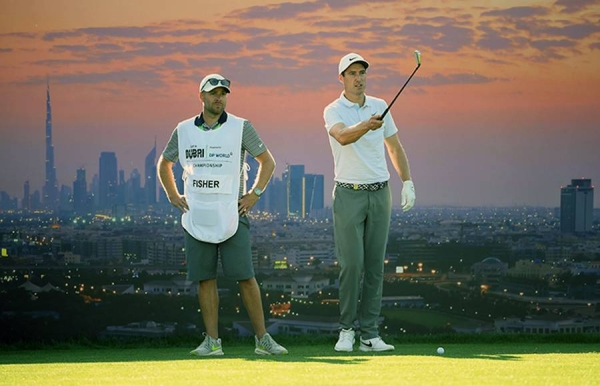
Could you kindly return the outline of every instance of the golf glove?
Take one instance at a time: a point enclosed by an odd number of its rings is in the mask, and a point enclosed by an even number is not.
[[[403,181],[403,187],[401,193],[401,203],[403,211],[405,212],[411,209],[415,205],[416,195],[414,185],[411,180]]]

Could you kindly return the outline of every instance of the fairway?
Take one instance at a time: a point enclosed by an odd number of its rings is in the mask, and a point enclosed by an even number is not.
[[[342,354],[334,352],[330,345],[318,345],[288,346],[291,354],[281,357],[264,357],[256,356],[251,345],[224,346],[225,356],[216,358],[200,358],[188,356],[189,347],[147,348],[107,348],[93,349],[89,348],[3,351],[0,355],[0,385],[313,385],[569,385],[598,385],[600,377],[600,347],[596,344],[515,343],[505,344],[445,344],[446,354],[440,357],[435,353],[437,346],[430,344],[397,344],[395,352],[375,354],[356,352]]]

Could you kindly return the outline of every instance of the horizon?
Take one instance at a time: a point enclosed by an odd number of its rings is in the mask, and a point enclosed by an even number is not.
[[[600,108],[600,73],[596,70],[600,59],[600,1],[494,1],[483,4],[471,0],[451,5],[430,1],[399,3],[380,0],[365,4],[355,1],[235,1],[213,4],[211,10],[193,0],[176,0],[168,7],[155,0],[122,4],[115,0],[85,5],[73,0],[9,2],[0,18],[0,97],[4,102],[0,107],[0,162],[7,166],[0,171],[0,189],[21,200],[25,181],[30,180],[31,191],[41,190],[44,183],[46,82],[49,77],[53,120],[53,143],[58,184],[72,186],[77,169],[85,167],[89,182],[97,171],[101,151],[114,152],[127,179],[134,167],[143,173],[144,157],[156,142],[159,155],[177,123],[201,111],[197,96],[198,83],[207,73],[218,72],[233,81],[227,111],[251,121],[278,162],[274,177],[280,177],[286,164],[304,164],[308,173],[325,175],[325,205],[330,207],[333,184],[333,161],[322,117],[323,108],[343,91],[336,74],[339,57],[355,51],[369,61],[367,94],[390,101],[414,68],[414,49],[422,53],[422,67],[390,110],[409,158],[419,207],[560,207],[560,189],[580,177],[600,181]],[[389,166],[395,206],[399,205],[401,182]]]

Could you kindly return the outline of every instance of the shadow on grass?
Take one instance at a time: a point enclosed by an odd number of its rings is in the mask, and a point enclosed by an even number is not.
[[[231,360],[293,362],[315,362],[344,365],[367,362],[378,356],[395,356],[400,361],[409,356],[437,357],[441,360],[479,359],[501,361],[519,361],[526,355],[600,353],[600,334],[536,336],[532,335],[442,335],[420,336],[389,336],[385,339],[396,346],[396,351],[375,353],[357,351],[346,353],[340,353],[333,350],[334,338],[321,336],[277,336],[278,341],[290,350],[290,355],[280,356],[261,356],[254,354],[254,338],[223,339],[225,356],[203,358],[191,356],[188,352],[195,347],[197,336],[186,336],[175,339],[142,339],[130,341],[113,340],[107,341],[78,340],[69,342],[56,342],[32,344],[0,344],[0,365],[13,364],[90,363],[113,363],[126,362],[210,360],[215,361]],[[445,353],[442,357],[436,353],[439,346],[445,347]]]
[[[330,345],[287,346],[291,354],[280,356],[263,356],[254,354],[254,345],[234,345],[224,348],[225,356],[198,357],[189,355],[190,347],[156,347],[146,348],[84,347],[31,350],[0,350],[0,366],[10,364],[38,364],[67,363],[111,363],[173,361],[245,361],[254,362],[261,361],[311,363],[322,363],[338,365],[350,365],[368,362],[378,357],[396,357],[399,362],[404,357],[437,357],[441,360],[477,359],[499,361],[520,361],[525,355],[568,354],[581,354],[600,351],[599,345],[579,344],[534,344],[529,343],[521,345],[505,344],[450,344],[445,346],[446,353],[440,356],[436,352],[437,346],[429,344],[400,344],[396,346],[396,351],[375,353],[357,351],[346,353],[335,352]]]

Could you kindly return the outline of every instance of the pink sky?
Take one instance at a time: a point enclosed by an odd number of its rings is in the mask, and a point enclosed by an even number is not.
[[[278,161],[277,177],[287,164],[306,164],[306,172],[326,175],[326,203],[330,202],[333,173],[332,158],[322,118],[322,109],[342,91],[336,75],[338,58],[349,52],[358,52],[370,61],[367,93],[390,101],[415,67],[413,50],[421,50],[423,65],[391,110],[411,164],[418,205],[506,206],[523,205],[559,206],[560,187],[581,176],[600,182],[600,1],[580,0],[536,1],[352,1],[235,1],[209,2],[190,0],[145,0],[86,2],[74,0],[0,0],[0,163],[0,190],[21,198],[26,179],[35,191],[44,183],[46,76],[50,77],[56,169],[59,183],[72,186],[78,168],[86,167],[88,183],[97,172],[100,151],[114,151],[127,177],[135,167],[143,174],[143,159],[156,140],[161,151],[177,122],[198,113],[197,86],[203,76],[216,71],[233,80],[228,111],[251,120]],[[398,205],[400,189],[397,176],[392,177]]]

